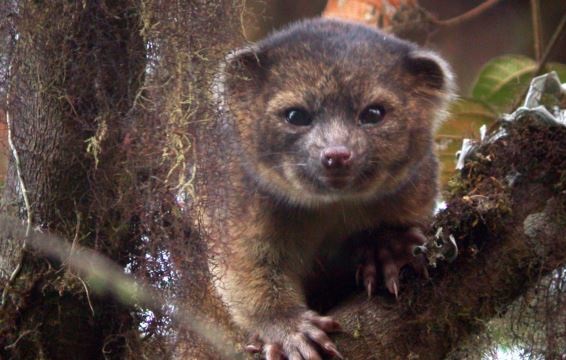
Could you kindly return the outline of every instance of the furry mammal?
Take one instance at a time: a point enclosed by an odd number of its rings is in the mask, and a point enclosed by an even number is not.
[[[294,24],[252,46],[229,55],[217,85],[221,118],[214,130],[219,141],[202,162],[206,162],[197,185],[201,206],[202,230],[211,248],[211,269],[215,276],[217,290],[237,324],[257,337],[259,343],[250,345],[250,350],[263,350],[267,359],[320,359],[320,352],[341,356],[327,334],[340,328],[331,318],[318,315],[306,306],[305,280],[312,272],[315,261],[321,254],[330,254],[358,232],[365,231],[375,235],[365,252],[360,274],[370,295],[380,274],[390,292],[397,294],[399,268],[413,262],[412,247],[423,240],[417,229],[431,217],[437,193],[437,160],[433,150],[433,134],[452,92],[452,76],[447,64],[435,54],[366,26],[334,20],[316,19]],[[414,267],[424,272],[422,264]]]

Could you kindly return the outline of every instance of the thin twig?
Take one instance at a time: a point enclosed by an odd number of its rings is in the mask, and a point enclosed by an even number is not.
[[[76,216],[77,220],[75,228],[75,235],[72,241],[72,243],[70,249],[69,256],[72,256],[79,239],[80,233],[81,219],[81,215],[79,211],[76,211]]]
[[[36,329],[32,330],[27,330],[23,331],[13,343],[8,345],[3,348],[6,350],[8,350],[16,347],[20,340],[24,338],[26,336],[38,330]]]
[[[87,284],[84,282],[82,278],[78,275],[73,274],[82,284],[85,290],[86,295],[88,304],[91,311],[93,318],[95,315],[95,311],[93,306],[91,300]]]
[[[88,248],[84,248],[77,244],[74,252],[68,257],[70,246],[68,242],[54,236],[45,234],[29,237],[29,246],[46,256],[61,260],[66,259],[70,268],[76,271],[80,281],[87,286],[89,282],[98,286],[91,286],[89,290],[106,295],[110,294],[124,305],[150,309],[154,312],[158,312],[165,308],[171,309],[170,317],[175,322],[196,332],[211,344],[226,358],[234,359],[238,358],[234,351],[235,345],[229,336],[228,329],[221,323],[208,322],[201,309],[192,307],[188,304],[178,302],[174,299],[168,299],[160,292],[135,279],[131,274],[126,274],[122,266]],[[89,305],[94,312],[88,291],[87,290]]]
[[[554,50],[556,45],[566,26],[566,12],[562,18],[559,24],[553,34],[538,64],[537,70],[534,75],[540,75],[543,71],[546,64],[550,56]]]
[[[246,4],[246,0],[243,0],[242,3],[240,13],[240,21],[241,33],[243,37],[247,39],[245,25],[245,18]]]
[[[69,249],[69,254],[63,263],[65,264],[68,262],[69,258],[73,256],[76,250],[77,245],[79,240],[80,233],[81,219],[80,211],[76,211],[76,217],[77,219],[75,229],[75,234]],[[87,284],[83,280],[80,276],[69,271],[69,273],[77,278],[82,284],[85,290],[87,301],[93,317],[95,316],[94,308],[91,301],[89,292]]]
[[[533,77],[540,75],[544,72],[546,64],[556,45],[566,26],[566,13],[565,13],[547,45],[534,73]],[[523,101],[527,94],[528,90],[527,88],[521,96],[517,99],[515,104],[513,104],[513,108],[517,108]]]
[[[465,13],[455,17],[448,19],[444,20],[432,19],[432,22],[437,25],[445,27],[449,27],[458,25],[462,23],[478,16],[495,5],[502,0],[486,0],[485,2],[472,9]]]
[[[542,31],[541,13],[539,0],[530,0],[532,16],[533,29],[534,47],[536,62],[540,62],[542,55],[543,42]]]

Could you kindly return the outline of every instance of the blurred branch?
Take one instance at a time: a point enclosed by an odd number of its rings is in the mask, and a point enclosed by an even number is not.
[[[478,6],[461,15],[445,20],[440,20],[428,10],[421,7],[417,0],[329,0],[322,14],[323,17],[335,17],[363,23],[372,26],[376,26],[386,32],[391,32],[401,37],[409,39],[418,43],[427,39],[422,39],[422,34],[430,34],[440,27],[452,27],[477,17],[497,4],[502,0],[487,0]]]
[[[544,68],[550,56],[554,50],[556,45],[566,26],[566,12],[562,18],[559,24],[553,34],[543,54],[538,63],[537,72],[536,70],[535,76],[541,74],[544,70]]]
[[[472,9],[465,13],[450,19],[443,20],[439,20],[431,17],[431,21],[436,25],[444,27],[449,27],[458,25],[474,18],[478,16],[494,6],[502,0],[486,0],[485,2]]]
[[[559,24],[555,30],[547,46],[546,47],[542,56],[538,62],[537,68],[535,72],[533,77],[540,75],[545,71],[545,67],[560,38],[566,26],[566,12],[562,18]],[[516,99],[516,103],[513,104],[513,108],[516,108],[521,105],[527,94],[528,90],[527,88],[521,95],[521,96]]]
[[[199,309],[188,308],[186,304],[163,298],[159,292],[126,274],[119,265],[95,251],[78,245],[71,245],[62,239],[50,234],[35,232],[28,233],[19,223],[17,219],[3,215],[0,219],[0,226],[1,232],[15,238],[26,237],[30,250],[35,250],[48,257],[67,264],[69,268],[75,270],[80,281],[83,285],[91,311],[95,313],[90,300],[89,287],[99,296],[109,294],[123,304],[134,307],[148,308],[156,312],[161,312],[164,307],[172,310],[171,317],[175,322],[196,332],[209,342],[226,359],[237,359],[239,355],[234,352],[235,347],[228,336],[229,332],[217,323],[211,324],[200,319],[206,319]]]
[[[533,28],[534,48],[536,60],[540,62],[541,61],[542,53],[543,40],[542,35],[542,30],[541,15],[540,4],[539,0],[530,0],[531,7]]]

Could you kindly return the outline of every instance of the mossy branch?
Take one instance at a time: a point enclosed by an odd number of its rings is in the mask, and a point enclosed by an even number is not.
[[[397,303],[388,296],[378,296],[370,301],[361,293],[332,312],[346,331],[336,338],[339,348],[348,359],[393,359],[400,358],[437,359],[444,358],[471,336],[485,329],[485,323],[493,317],[503,314],[513,302],[546,274],[566,263],[566,241],[562,232],[566,215],[566,195],[561,173],[566,167],[564,147],[560,145],[560,137],[566,135],[566,127],[540,125],[533,119],[527,119],[508,128],[509,136],[481,145],[469,158],[456,189],[447,201],[448,207],[435,218],[434,228],[441,227],[456,237],[460,251],[458,259],[450,264],[444,264],[433,271],[431,281],[426,284],[411,282],[404,285]]]

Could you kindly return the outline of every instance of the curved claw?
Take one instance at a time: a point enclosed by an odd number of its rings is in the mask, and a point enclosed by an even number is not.
[[[328,316],[321,316],[312,311],[305,313],[304,317],[309,321],[315,326],[325,332],[332,333],[339,332],[343,331],[341,325],[332,318]]]
[[[375,290],[377,281],[377,272],[379,268],[383,277],[384,284],[390,294],[392,294],[398,299],[400,288],[400,283],[399,278],[401,270],[406,266],[411,267],[419,277],[428,279],[429,277],[427,266],[425,241],[426,243],[426,238],[420,229],[416,227],[402,229],[394,228],[386,228],[381,230],[375,241],[366,246],[362,249],[363,253],[363,264],[359,266],[356,272],[356,280],[359,284],[361,276],[364,286],[370,298]]]
[[[359,286],[362,281],[368,295],[368,299],[370,299],[374,293],[374,292],[377,287],[377,279],[378,275],[375,252],[375,249],[371,247],[364,247],[362,250],[362,264],[358,265],[356,272],[356,285]]]
[[[261,352],[263,348],[263,344],[259,338],[260,337],[256,334],[251,337],[248,342],[249,342],[244,348],[246,352],[251,353],[257,353]]]
[[[399,273],[401,269],[397,266],[396,262],[391,259],[383,259],[383,271],[384,279],[386,287],[391,294],[395,295],[396,299],[398,298],[399,288]]]
[[[421,255],[426,254],[427,250],[427,249],[425,246],[421,245],[416,245],[415,247],[414,245],[412,252],[413,256],[417,257],[417,256]]]
[[[398,299],[398,286],[396,281],[394,281],[393,284],[393,292],[395,296],[396,299]]]

